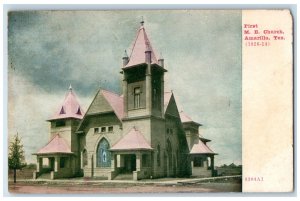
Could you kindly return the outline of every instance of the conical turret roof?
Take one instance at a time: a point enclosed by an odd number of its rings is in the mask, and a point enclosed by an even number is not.
[[[142,24],[137,33],[137,35],[133,44],[132,50],[130,55],[128,64],[123,68],[126,68],[132,66],[134,66],[140,64],[145,63],[146,58],[145,57],[145,51],[151,51],[151,58],[152,64],[158,64],[158,60],[156,56],[155,52],[148,37],[144,27],[142,22]]]
[[[71,86],[70,85],[69,90],[63,102],[56,112],[54,114],[48,121],[59,119],[72,118],[78,119],[82,119],[84,115],[84,112],[77,99],[77,97],[73,90]]]

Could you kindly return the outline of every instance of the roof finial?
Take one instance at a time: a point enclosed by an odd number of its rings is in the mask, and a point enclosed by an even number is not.
[[[142,27],[144,24],[143,15],[142,18],[141,22],[140,23]]]
[[[69,90],[72,91],[72,87],[70,83]]]
[[[126,49],[124,52],[123,58],[128,58],[128,55]]]

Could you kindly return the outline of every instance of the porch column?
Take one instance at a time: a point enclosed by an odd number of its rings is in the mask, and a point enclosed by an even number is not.
[[[117,155],[113,153],[111,153],[111,171],[115,171],[117,163]]]
[[[191,175],[193,175],[194,171],[194,162],[192,157],[191,162]]]
[[[211,169],[213,173],[214,170],[214,155],[212,155],[211,157],[210,155],[211,163]]]
[[[37,168],[36,172],[38,172],[42,171],[43,162],[43,158],[38,156],[37,157],[36,168]]]
[[[116,158],[117,156],[117,167],[120,168],[124,167],[124,155],[118,154],[117,154]]]
[[[60,157],[59,156],[55,156],[55,161],[54,168],[54,172],[58,172],[60,168]]]
[[[141,159],[142,161],[141,153],[136,153],[136,171],[140,171],[141,169]]]

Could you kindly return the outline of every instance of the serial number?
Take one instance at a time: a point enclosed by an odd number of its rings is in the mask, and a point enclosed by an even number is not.
[[[247,182],[260,182],[264,181],[264,178],[262,177],[246,177],[243,179]]]
[[[262,42],[260,41],[256,42],[250,41],[252,42],[247,41],[249,42],[245,42],[245,46],[248,46],[246,47],[251,46],[262,46],[260,47],[266,46],[270,46],[270,42],[266,41],[267,42]]]

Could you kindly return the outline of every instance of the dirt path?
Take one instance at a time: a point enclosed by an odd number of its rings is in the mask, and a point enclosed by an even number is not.
[[[148,185],[126,186],[122,186],[118,185],[114,186],[97,185],[79,186],[52,186],[40,185],[24,184],[9,184],[9,192],[13,194],[66,194],[97,194],[106,193],[110,194],[123,193],[185,193],[220,192],[237,192],[241,191],[241,185],[234,183],[213,183],[197,184],[185,186],[175,185],[170,186],[162,185]]]

